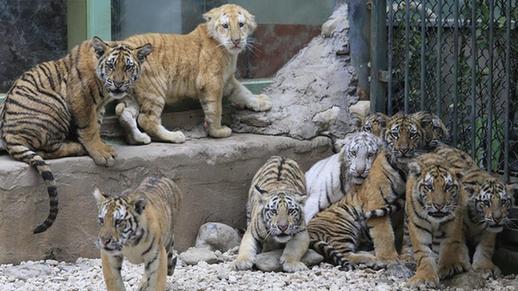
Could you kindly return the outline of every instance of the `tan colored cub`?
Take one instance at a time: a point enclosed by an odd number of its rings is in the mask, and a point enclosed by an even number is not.
[[[185,138],[182,132],[166,130],[161,124],[161,115],[165,104],[179,101],[188,98],[199,99],[205,115],[204,124],[210,137],[228,137],[231,133],[231,129],[221,124],[222,108],[222,97],[227,96],[234,105],[256,111],[265,111],[270,109],[272,105],[270,98],[265,95],[254,95],[235,78],[236,65],[238,54],[248,46],[248,37],[256,28],[254,16],[238,5],[227,4],[209,11],[203,15],[206,23],[201,24],[188,35],[162,34],[152,33],[133,36],[125,40],[131,45],[151,43],[155,53],[149,56],[144,70],[134,89],[134,99],[128,98],[117,105],[116,112],[122,125],[128,132],[128,142],[133,143],[148,143],[152,140],[179,143],[184,142]],[[137,116],[139,125],[145,133],[141,132],[137,126]]]
[[[97,202],[99,210],[98,218],[100,226],[98,237],[98,244],[101,250],[102,266],[105,283],[108,291],[125,290],[124,284],[121,275],[121,268],[124,256],[133,264],[144,264],[144,276],[138,290],[166,290],[166,276],[173,274],[177,258],[173,258],[174,235],[173,230],[174,218],[177,213],[182,194],[174,182],[166,178],[148,177],[135,189],[127,190],[117,195],[109,196],[96,189],[93,194]]]

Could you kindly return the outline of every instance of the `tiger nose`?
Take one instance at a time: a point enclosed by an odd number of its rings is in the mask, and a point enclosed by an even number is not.
[[[436,209],[439,210],[443,209],[445,205],[443,204],[433,203],[435,204],[433,204]]]
[[[280,230],[284,232],[288,229],[288,224],[279,224],[277,225]]]
[[[124,82],[125,81],[113,81],[114,86],[117,88],[119,88],[123,86]]]
[[[110,237],[101,237],[100,239],[102,244],[105,245],[107,245],[112,241]]]
[[[493,219],[496,224],[499,224],[502,219],[502,215],[498,215],[500,216],[493,216]]]
[[[236,39],[232,39],[232,43],[236,46],[238,46],[240,44],[241,40],[240,38]]]

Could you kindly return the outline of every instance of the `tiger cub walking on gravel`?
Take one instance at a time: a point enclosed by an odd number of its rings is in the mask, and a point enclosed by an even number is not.
[[[247,229],[242,239],[237,259],[234,263],[234,267],[239,270],[247,270],[253,267],[257,253],[280,248],[284,249],[280,259],[282,269],[286,272],[294,272],[308,269],[301,261],[309,246],[309,237],[304,220],[303,205],[307,196],[304,175],[295,161],[284,157],[273,156],[260,168],[253,178],[249,192],[247,207]]]
[[[415,286],[424,285],[428,287],[435,287],[439,284],[439,280],[470,269],[468,250],[465,243],[463,233],[463,215],[465,204],[465,194],[458,175],[453,172],[447,160],[434,153],[428,153],[417,157],[414,161],[409,163],[409,176],[406,191],[406,212],[409,234],[417,266],[416,274],[408,280],[409,285]]]
[[[169,178],[148,177],[135,189],[126,190],[119,194],[110,196],[102,193],[96,188],[93,194],[97,202],[99,210],[98,219],[100,226],[98,237],[98,244],[101,250],[102,266],[105,283],[108,290],[125,290],[121,275],[121,268],[124,256],[133,264],[145,263],[144,276],[138,290],[166,290],[166,275],[172,275],[176,264],[176,259],[173,255],[174,238],[173,227],[180,205],[182,194],[177,185]]]

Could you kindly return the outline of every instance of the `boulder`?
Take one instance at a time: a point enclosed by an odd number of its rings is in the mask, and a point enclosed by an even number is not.
[[[180,254],[180,258],[185,264],[190,265],[195,265],[199,263],[200,262],[205,262],[209,264],[212,264],[220,262],[220,261],[214,252],[207,248],[203,248],[191,247],[184,252]]]
[[[202,225],[199,230],[196,240],[195,247],[200,248],[207,248],[213,251],[218,250],[224,252],[237,246],[239,246],[240,242],[240,236],[237,230],[225,224],[221,223],[214,222],[210,222]]]

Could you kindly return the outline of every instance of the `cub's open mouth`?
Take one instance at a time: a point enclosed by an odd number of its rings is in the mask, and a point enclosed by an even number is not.
[[[435,211],[437,212],[429,212],[428,214],[433,217],[440,218],[447,216],[450,213],[439,211]]]

